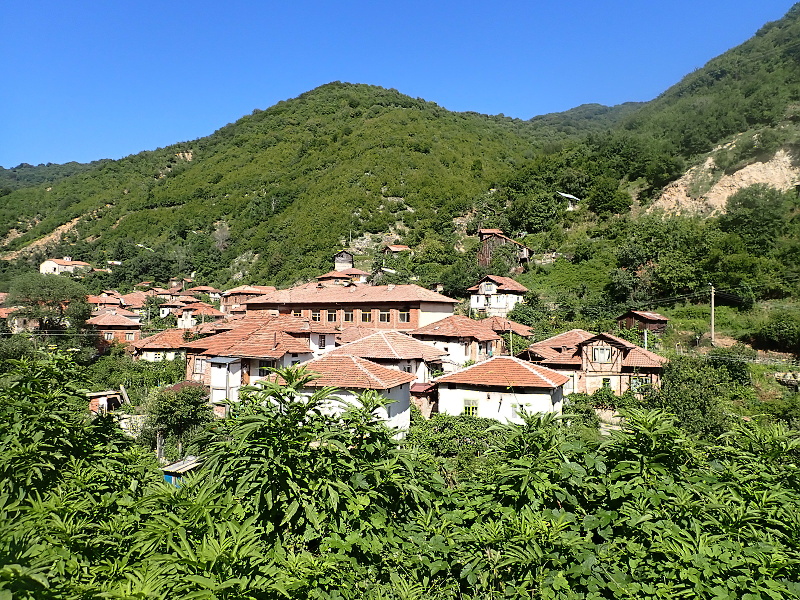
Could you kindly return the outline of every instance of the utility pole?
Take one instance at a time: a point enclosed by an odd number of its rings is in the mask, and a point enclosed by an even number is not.
[[[710,334],[711,336],[711,344],[713,348],[715,341],[715,289],[713,284],[709,284],[710,286],[710,294],[711,326]]]

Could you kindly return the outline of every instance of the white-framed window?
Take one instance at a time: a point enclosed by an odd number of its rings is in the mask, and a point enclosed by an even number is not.
[[[133,341],[134,339],[134,333],[132,332],[126,332],[125,335],[125,340],[128,341]]]
[[[512,418],[522,418],[524,413],[529,411],[529,405],[525,404],[513,403],[511,409],[512,407]]]
[[[327,339],[326,335],[319,335],[319,341],[318,345],[319,349],[325,349],[327,345]]]
[[[611,389],[611,379],[609,378],[603,378],[602,381],[602,387],[604,388]]]
[[[478,399],[470,398],[464,400],[464,408],[462,414],[470,416],[477,416],[478,412]]]
[[[302,317],[302,311],[299,309],[294,309],[291,311],[291,315],[294,317]]]
[[[311,320],[315,322],[317,322],[321,321],[321,311],[319,310],[313,310],[311,314]]]
[[[326,310],[327,316],[327,321],[330,322],[336,322],[337,320],[337,311],[333,310],[328,310],[327,312]]]
[[[163,353],[159,352],[154,352],[153,355],[153,359],[157,361],[159,361],[163,359]]]
[[[354,319],[354,315],[353,310],[344,310],[343,313],[343,321],[346,322],[353,322]]]
[[[389,309],[381,309],[379,312],[379,322],[384,323],[389,323],[391,318],[391,314]]]
[[[611,363],[611,347],[607,346],[596,346],[592,348],[592,358],[593,362],[607,363]]]
[[[403,323],[409,323],[410,321],[410,310],[408,309],[400,309],[398,312],[398,322]]]
[[[206,359],[197,357],[194,362],[194,366],[193,370],[194,374],[203,374],[205,370],[206,366]]]
[[[361,322],[364,323],[368,323],[372,322],[372,311],[370,310],[361,310]]]
[[[104,339],[107,341],[113,341],[114,337],[114,336],[113,332],[104,332]]]

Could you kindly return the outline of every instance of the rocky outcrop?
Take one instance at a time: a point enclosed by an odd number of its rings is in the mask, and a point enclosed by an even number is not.
[[[779,150],[769,161],[750,164],[732,174],[719,177],[714,164],[713,156],[709,156],[703,164],[691,168],[682,177],[666,187],[659,198],[648,208],[648,212],[657,210],[669,214],[690,214],[710,215],[724,212],[728,198],[739,190],[755,184],[765,184],[784,192],[800,183],[800,168],[793,165],[792,157],[786,150]]]

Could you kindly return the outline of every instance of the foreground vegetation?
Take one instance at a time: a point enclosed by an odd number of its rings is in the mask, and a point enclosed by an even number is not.
[[[328,389],[303,402],[295,397],[305,374],[286,371],[287,386],[265,386],[235,408],[232,418],[215,422],[197,442],[205,462],[199,472],[176,488],[164,483],[152,457],[122,435],[109,417],[87,418],[74,365],[60,355],[18,362],[0,386],[0,495],[3,525],[0,531],[0,594],[13,598],[476,598],[800,598],[800,494],[797,466],[800,436],[783,425],[736,421],[720,436],[707,442],[680,429],[672,416],[657,410],[630,410],[623,430],[598,440],[572,421],[532,415],[523,426],[494,426],[480,454],[487,458],[481,468],[454,464],[417,441],[401,447],[370,410],[380,401],[372,395],[334,420],[322,411]]]

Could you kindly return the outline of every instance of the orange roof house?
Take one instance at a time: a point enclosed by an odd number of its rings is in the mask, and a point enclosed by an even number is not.
[[[606,333],[595,334],[579,329],[575,329],[533,344],[517,356],[553,369],[570,377],[570,381],[565,388],[566,393],[580,392],[590,394],[603,386],[619,395],[628,390],[638,391],[642,385],[658,385],[667,359],[616,336]]]
[[[98,348],[104,350],[114,343],[127,344],[140,339],[140,333],[141,329],[140,324],[128,318],[122,316],[109,313],[103,313],[87,320],[86,324],[91,326],[99,335]]]
[[[561,413],[565,385],[570,378],[551,369],[510,356],[492,357],[492,358],[438,378],[434,380],[438,393],[438,409],[441,413],[456,415],[463,414],[519,423],[523,421],[523,413],[550,412]]]
[[[432,291],[413,284],[376,286],[350,283],[345,285],[333,285],[320,282],[313,282],[266,294],[247,301],[247,314],[289,314],[343,328],[352,327],[365,327],[381,329],[411,330],[451,315],[457,301]]]
[[[148,337],[144,337],[129,344],[134,359],[155,362],[163,360],[172,360],[179,356],[183,355],[182,345],[186,342],[185,337],[188,330],[176,328],[172,328],[154,334]]]
[[[470,309],[480,315],[504,317],[519,303],[524,301],[524,296],[529,290],[512,278],[493,275],[486,275],[477,284],[467,289],[471,293],[470,300]]]
[[[501,337],[481,321],[477,321],[461,315],[452,315],[408,333],[418,339],[432,344],[437,348],[447,352],[447,356],[443,358],[443,366],[445,371],[452,371],[469,361],[477,362],[490,357],[500,350]]]
[[[40,264],[40,273],[45,274],[53,274],[60,275],[66,273],[76,273],[91,270],[91,266],[88,262],[72,260],[71,257],[66,256],[61,259],[48,259]]]
[[[243,285],[224,291],[221,296],[220,310],[226,314],[237,313],[244,313],[245,309],[244,305],[246,301],[271,292],[275,292],[276,288],[272,286],[261,286]]]
[[[329,351],[325,356],[348,355],[367,359],[376,363],[410,373],[415,376],[415,380],[425,382],[429,380],[431,367],[441,369],[441,359],[448,353],[428,343],[420,341],[400,332],[390,331],[379,331],[373,334],[335,348]]]

